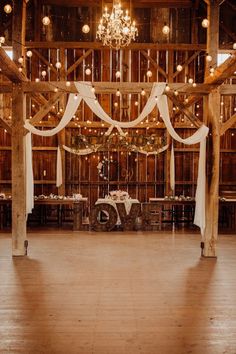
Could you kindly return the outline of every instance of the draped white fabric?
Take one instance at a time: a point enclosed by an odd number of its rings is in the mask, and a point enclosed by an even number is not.
[[[205,200],[206,178],[205,172],[206,150],[206,137],[208,134],[209,128],[203,125],[190,137],[183,139],[176,133],[172,125],[170,120],[167,99],[166,95],[162,95],[157,101],[157,105],[163,120],[166,126],[168,131],[173,138],[178,141],[188,145],[195,144],[200,142],[200,148],[198,170],[198,175],[196,193],[195,197],[196,201],[195,213],[194,224],[200,227],[202,236],[203,236],[205,227]]]
[[[56,175],[56,187],[60,187],[61,186],[63,181],[62,178],[62,167],[61,152],[60,148],[58,145],[57,152],[57,158]]]
[[[32,157],[32,150],[31,133],[27,133],[25,137],[25,156],[26,182],[26,211],[27,215],[32,212],[32,210],[34,206],[34,185],[33,176]]]
[[[165,83],[154,83],[151,93],[144,108],[139,117],[132,121],[128,122],[122,122],[114,120],[106,113],[96,99],[95,93],[91,90],[92,86],[91,83],[75,82],[75,85],[79,93],[80,97],[82,97],[87,104],[90,108],[99,118],[103,120],[109,124],[123,128],[130,128],[135,126],[141,122],[154,108],[159,98],[163,93],[166,85]]]
[[[171,151],[170,162],[170,186],[173,192],[174,192],[175,188],[175,164],[174,149],[174,145],[172,141]]]
[[[48,130],[40,130],[36,128],[31,124],[27,120],[24,126],[27,129],[32,133],[42,136],[52,136],[56,134],[64,128],[69,123],[76,111],[82,99],[83,98],[78,96],[77,95],[77,99],[74,98],[76,97],[74,94],[70,94],[69,97],[67,105],[63,116],[60,122],[55,128]]]
[[[76,82],[75,85],[79,93],[79,97],[75,100],[75,96],[72,94],[69,95],[69,99],[66,108],[65,112],[58,126],[51,130],[43,131],[35,128],[28,122],[25,123],[25,128],[35,134],[43,136],[51,136],[57,133],[67,125],[75,113],[82,99],[83,99],[94,113],[101,119],[120,130],[122,128],[130,128],[135,126],[141,122],[154,108],[156,104],[169,133],[174,139],[185,144],[193,144],[200,143],[200,149],[198,169],[198,174],[196,194],[196,206],[194,223],[200,227],[202,236],[205,228],[205,181],[206,183],[205,170],[206,138],[209,129],[204,124],[190,137],[183,139],[178,135],[171,124],[167,102],[167,97],[163,94],[166,84],[164,83],[156,83],[154,84],[149,98],[139,117],[132,121],[128,122],[122,122],[114,120],[106,113],[96,99],[95,93],[91,91],[92,87],[91,83]],[[88,148],[84,153],[80,152],[81,155],[93,152],[93,150],[88,152]],[[142,153],[146,152],[138,151]],[[31,160],[31,166],[32,164],[32,158]]]

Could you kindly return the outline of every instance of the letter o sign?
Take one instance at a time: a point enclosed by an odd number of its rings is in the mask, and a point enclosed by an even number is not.
[[[111,231],[115,226],[117,222],[117,214],[116,209],[111,205],[106,203],[103,203],[95,205],[91,211],[91,226],[93,230],[98,231]],[[108,219],[104,222],[102,222],[100,217],[103,210],[108,216]]]

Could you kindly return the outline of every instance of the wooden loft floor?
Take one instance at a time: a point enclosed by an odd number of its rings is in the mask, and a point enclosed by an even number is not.
[[[236,262],[235,256],[236,238],[222,235],[219,239],[219,249],[218,260],[200,259],[199,236],[195,234],[131,233],[74,233],[58,231],[53,233],[30,233],[30,256],[26,258],[10,258],[11,240],[9,234],[0,234],[0,277],[1,281],[0,324],[0,353],[45,354],[177,354],[223,354],[235,354],[236,342],[236,280],[235,276]]]

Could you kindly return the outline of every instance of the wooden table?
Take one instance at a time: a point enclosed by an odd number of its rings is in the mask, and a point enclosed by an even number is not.
[[[78,199],[70,198],[59,199],[47,198],[42,199],[35,199],[34,204],[35,207],[32,214],[29,214],[29,223],[37,220],[38,223],[42,224],[46,224],[49,220],[48,207],[56,206],[56,217],[58,225],[61,226],[63,222],[63,214],[65,211],[65,207],[69,206],[73,215],[72,214],[73,229],[77,230],[80,223],[81,216],[80,213],[85,214],[87,206],[88,198],[82,198]],[[0,228],[3,228],[7,226],[10,226],[11,222],[11,213],[12,199],[0,199]],[[34,218],[38,216],[38,219]],[[38,215],[36,214],[38,210]]]
[[[154,203],[158,203],[162,205],[163,217],[163,222],[178,223],[193,223],[194,214],[195,206],[195,200],[193,199],[188,200],[186,199],[177,199],[157,198],[149,198],[149,202]]]

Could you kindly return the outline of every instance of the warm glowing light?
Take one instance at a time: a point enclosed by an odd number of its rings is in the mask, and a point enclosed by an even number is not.
[[[49,17],[48,16],[44,16],[46,17],[43,17],[42,21],[43,25],[48,26],[50,23],[51,22]]]
[[[82,31],[82,32],[86,34],[89,33],[90,29],[89,25],[85,24],[84,26],[83,24]]]
[[[202,27],[204,28],[208,28],[209,24],[209,20],[206,18],[202,20]]]
[[[6,13],[8,14],[12,12],[12,6],[10,4],[6,4],[4,7],[5,14]]]

